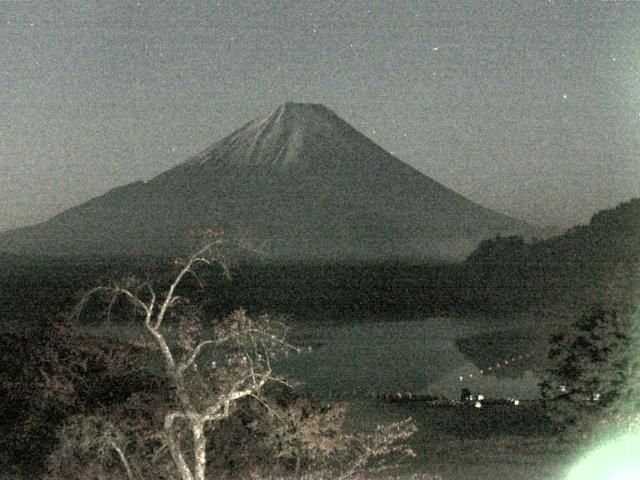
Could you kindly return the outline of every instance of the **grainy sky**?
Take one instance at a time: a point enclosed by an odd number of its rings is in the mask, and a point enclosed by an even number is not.
[[[419,170],[473,200],[491,208],[535,223],[569,225],[588,221],[593,212],[640,194],[640,1],[406,1],[215,1],[0,0],[0,229],[33,223],[124,183],[153,176],[181,162],[253,118],[269,112],[287,100],[325,104],[380,145]]]

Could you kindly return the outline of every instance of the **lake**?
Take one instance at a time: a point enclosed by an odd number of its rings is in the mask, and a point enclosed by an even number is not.
[[[359,322],[348,324],[315,325],[307,324],[299,326],[292,336],[297,346],[312,347],[310,352],[291,355],[277,364],[277,371],[291,380],[301,382],[302,389],[313,396],[347,398],[394,392],[428,393],[455,399],[459,398],[461,388],[465,387],[476,393],[481,393],[488,397],[539,398],[538,379],[526,366],[532,352],[521,352],[501,362],[501,368],[507,368],[506,361],[523,373],[517,378],[498,377],[485,370],[483,372],[461,353],[454,343],[457,338],[504,329],[504,322],[485,320],[442,317],[431,317],[423,319]]]

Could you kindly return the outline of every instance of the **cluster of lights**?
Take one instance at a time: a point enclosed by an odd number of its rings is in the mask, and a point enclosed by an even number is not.
[[[479,370],[480,375],[490,374],[490,372],[496,371],[502,368],[507,368],[510,364],[512,365],[519,361],[531,356],[531,354],[527,353],[520,355],[511,357],[511,358],[502,360],[494,365]],[[482,408],[482,402],[484,399],[484,395],[479,394],[474,401],[473,396],[468,399],[472,401],[475,408]],[[468,374],[459,376],[460,383],[466,379],[473,379],[473,372]],[[520,400],[513,398],[507,398],[508,402],[516,406],[520,406]]]
[[[475,408],[482,408],[483,404],[482,403],[485,397],[481,394],[478,394],[474,402],[473,396],[471,396],[467,399],[474,403],[473,404]],[[520,400],[513,398],[508,398],[507,401],[511,404],[515,406],[519,406],[520,404]]]
[[[512,365],[519,361],[531,356],[529,353],[516,356],[512,357],[496,363],[497,364],[488,367],[484,369],[479,369],[479,375],[489,374],[491,372],[496,371],[502,368],[507,368],[510,364]],[[467,373],[469,374],[459,376],[459,380],[462,382],[466,378],[473,379],[473,373]]]

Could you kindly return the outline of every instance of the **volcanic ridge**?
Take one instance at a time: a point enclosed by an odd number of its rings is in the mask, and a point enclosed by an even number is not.
[[[19,254],[82,255],[179,254],[189,247],[184,232],[196,228],[221,228],[231,237],[247,241],[269,258],[291,260],[336,260],[401,259],[424,260],[460,259],[472,251],[481,240],[499,235],[521,234],[527,237],[538,234],[537,229],[525,223],[485,208],[463,197],[394,157],[322,105],[286,103],[267,115],[252,121],[183,163],[147,181],[122,186],[53,217],[44,223],[0,234],[0,251]]]

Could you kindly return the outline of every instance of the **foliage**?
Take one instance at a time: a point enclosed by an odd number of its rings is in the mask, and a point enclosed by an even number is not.
[[[204,339],[202,333],[204,321],[198,309],[190,305],[190,301],[178,292],[184,277],[191,276],[200,282],[196,267],[202,265],[219,264],[228,273],[224,257],[218,250],[223,243],[220,232],[207,230],[205,234],[205,245],[187,259],[176,261],[177,273],[166,291],[158,295],[152,282],[129,277],[118,284],[92,289],[78,306],[78,316],[93,294],[106,295],[108,313],[121,297],[126,300],[142,320],[148,338],[159,355],[163,370],[173,392],[172,405],[165,410],[161,435],[176,472],[182,480],[204,480],[207,463],[207,436],[205,430],[209,423],[219,422],[230,417],[243,399],[250,397],[260,399],[262,391],[270,381],[283,381],[272,374],[271,362],[278,351],[286,351],[289,347],[285,341],[285,329],[265,315],[253,320],[244,310],[237,310],[222,321],[208,326],[213,332],[211,337]],[[178,321],[178,337],[175,346],[170,343],[170,320]]]
[[[0,371],[0,413],[3,434],[0,438],[0,448],[5,453],[4,464],[0,466],[5,471],[20,471],[32,477],[39,475],[45,467],[46,456],[56,447],[56,430],[70,416],[81,414],[90,415],[99,410],[122,402],[136,392],[147,390],[162,390],[162,381],[155,375],[144,372],[145,358],[144,352],[137,348],[114,341],[98,341],[94,338],[74,331],[69,324],[67,315],[62,314],[50,323],[42,325],[39,330],[29,334],[5,334],[0,337],[0,357],[3,367]]]
[[[370,472],[376,471],[380,472],[398,464],[402,460],[416,456],[414,451],[405,443],[416,433],[417,429],[410,417],[403,420],[386,424],[379,424],[373,432],[353,435],[351,447],[345,450],[347,461],[339,467],[344,470],[339,478],[361,477],[364,473],[365,469]]]
[[[275,449],[278,458],[293,466],[294,477],[309,479],[323,478],[342,479],[358,477],[366,472],[370,473],[382,470],[390,466],[396,466],[404,459],[416,456],[407,443],[417,430],[411,418],[396,422],[377,426],[373,432],[355,432],[346,427],[346,422],[349,405],[345,402],[330,404],[321,404],[313,402],[301,395],[294,395],[293,400],[289,399],[285,404],[277,402],[272,410],[272,423],[269,427],[269,438]]]
[[[541,385],[541,392],[549,415],[561,432],[587,432],[598,424],[612,424],[637,412],[638,402],[635,398],[640,392],[637,376],[638,372],[637,345],[637,315],[622,313],[614,309],[599,307],[580,317],[568,332],[552,336],[549,352],[550,366]]]
[[[547,310],[564,311],[568,319],[594,302],[607,303],[606,291],[612,275],[628,285],[640,260],[640,199],[633,199],[614,208],[596,213],[589,224],[574,227],[563,234],[545,240],[526,243],[519,236],[501,237],[483,241],[467,259],[460,277],[459,286],[466,279],[469,291],[467,303],[477,314],[477,309],[510,315],[516,310]]]
[[[287,343],[285,325],[268,315],[252,316],[244,309],[238,309],[220,320],[207,321],[207,316],[185,296],[182,283],[187,276],[202,282],[196,266],[222,263],[225,274],[229,271],[217,250],[222,242],[217,232],[212,232],[204,246],[186,260],[176,262],[177,272],[169,286],[160,295],[151,281],[129,277],[118,283],[90,290],[78,307],[78,316],[93,297],[102,296],[109,317],[121,298],[133,307],[134,315],[142,321],[148,339],[137,342],[138,346],[152,349],[159,359],[167,384],[168,398],[152,406],[158,417],[145,426],[135,417],[120,416],[120,423],[113,421],[115,410],[105,411],[101,417],[82,417],[67,423],[61,431],[60,460],[51,460],[52,469],[64,470],[74,452],[79,452],[81,458],[93,449],[102,452],[101,459],[115,455],[130,478],[137,472],[157,478],[167,475],[184,480],[204,480],[208,466],[223,475],[240,457],[249,460],[237,468],[256,472],[266,467],[255,460],[266,458],[254,451],[270,452],[284,470],[290,466],[287,457],[294,458],[296,475],[301,475],[301,465],[309,470],[313,464],[325,469],[330,465],[348,465],[347,476],[351,476],[378,458],[412,453],[402,442],[415,431],[409,422],[382,426],[368,437],[351,434],[344,429],[344,408],[340,406],[322,410],[303,402],[275,404],[268,393],[277,384],[287,386],[286,382],[274,374],[272,364],[275,357],[296,349]],[[220,450],[210,448],[229,440],[237,430],[252,434],[238,440],[244,444],[221,459]],[[157,447],[151,458],[155,466],[148,466],[152,444]],[[254,449],[253,456],[247,457],[247,443]],[[100,424],[108,433],[98,433]],[[114,466],[102,461],[103,468]],[[333,455],[340,451],[346,452],[340,457]]]
[[[132,275],[119,282],[87,291],[74,315],[62,314],[55,321],[39,323],[32,333],[0,335],[0,352],[3,368],[0,372],[2,472],[36,478],[47,468],[50,479],[111,478],[190,478],[188,471],[203,479],[205,466],[210,476],[225,478],[248,478],[252,475],[310,475],[321,471],[332,478],[345,471],[353,472],[375,462],[382,453],[399,454],[409,452],[397,448],[408,427],[395,432],[356,435],[345,430],[346,405],[320,406],[293,393],[283,380],[273,374],[271,364],[275,356],[292,350],[286,341],[286,327],[271,316],[255,316],[240,308],[218,320],[203,307],[203,294],[194,295],[207,277],[199,266],[213,264],[222,259],[210,242],[209,248],[176,263],[173,278],[160,268],[156,280]],[[140,320],[146,334],[142,338],[106,339],[83,333],[73,318],[106,318],[114,321],[110,327],[129,328],[123,320]],[[207,240],[217,242],[217,232],[208,232]],[[178,463],[181,456],[188,469]],[[205,461],[197,465],[204,451]],[[41,291],[44,300],[50,293]]]
[[[127,473],[127,477],[131,480],[133,475],[125,455],[126,439],[124,433],[102,416],[92,416],[78,415],[69,418],[59,433],[60,442],[56,454],[51,460],[50,467],[58,478],[62,472],[72,472],[76,474],[72,477],[68,476],[66,478],[85,478],[90,475],[98,476],[98,470],[104,476],[114,473],[107,470],[119,462]],[[79,468],[80,465],[90,465],[89,471],[83,468]]]

